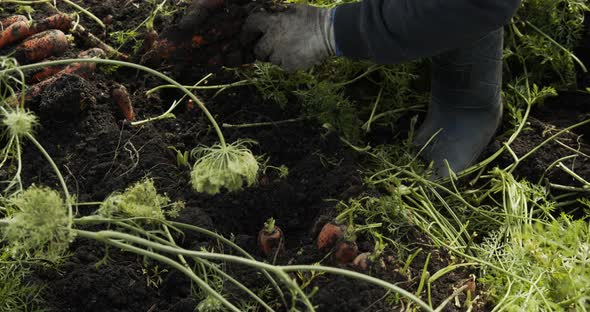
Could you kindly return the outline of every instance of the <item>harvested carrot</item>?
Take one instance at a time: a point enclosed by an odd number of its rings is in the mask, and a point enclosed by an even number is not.
[[[87,78],[95,72],[96,68],[96,63],[72,63],[64,69],[63,73],[71,73],[76,74],[84,78]],[[98,48],[91,48],[93,49],[86,50],[79,53],[78,56],[80,58],[103,58],[106,54],[102,49]]]
[[[63,66],[50,66],[43,68],[35,73],[36,74],[33,74],[29,80],[30,82],[35,83],[42,81],[62,71],[65,67]]]
[[[271,255],[275,251],[280,251],[283,247],[283,239],[284,239],[282,230],[277,226],[275,225],[275,221],[272,217],[265,222],[263,229],[259,231],[258,238],[258,243],[262,254],[266,256]]]
[[[357,257],[358,253],[358,247],[356,243],[357,242],[345,240],[340,242],[339,242],[334,251],[333,258],[335,263],[341,265],[347,264],[353,261]]]
[[[28,21],[20,21],[12,24],[0,33],[0,49],[10,44],[23,40],[31,35],[30,25]]]
[[[360,254],[354,258],[353,263],[354,267],[361,270],[367,270],[371,264],[370,256],[371,254],[370,252],[366,252]]]
[[[54,66],[46,67],[37,72],[30,77],[30,82],[37,83],[57,74],[61,75],[66,74],[75,74],[84,78],[87,78],[95,72],[96,68],[96,63],[73,63],[66,66]],[[91,48],[93,49],[86,50],[79,53],[77,57],[80,58],[97,58],[104,57],[105,53],[102,49],[96,48]]]
[[[46,18],[40,21],[31,23],[29,21],[25,20],[18,21],[13,23],[4,30],[0,35],[0,49],[10,44],[15,43],[35,34],[48,30],[55,29],[55,30],[68,31],[70,28],[73,20],[71,16],[66,14],[60,13]]]
[[[317,245],[318,249],[322,250],[326,250],[332,248],[337,242],[343,238],[347,227],[343,225],[339,225],[331,223],[326,223],[322,228],[318,236],[317,241]]]
[[[27,17],[23,15],[14,15],[3,19],[0,23],[3,29],[17,22],[26,21],[28,21]]]
[[[124,116],[126,120],[130,121],[134,120],[135,117],[133,108],[129,94],[124,86],[120,84],[116,84],[112,91],[112,96],[116,103],[122,111]]]
[[[63,54],[69,46],[69,42],[65,34],[60,30],[52,29],[34,35],[27,39],[16,48],[15,57],[20,63],[30,63],[42,60],[52,56],[58,56]]]
[[[73,20],[72,16],[64,13],[59,13],[35,22],[31,26],[31,35],[42,32],[47,30],[54,29],[60,30],[65,32],[70,30]]]

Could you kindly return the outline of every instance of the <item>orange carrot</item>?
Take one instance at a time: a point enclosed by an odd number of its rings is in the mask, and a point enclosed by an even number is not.
[[[12,24],[0,33],[0,49],[8,45],[22,40],[30,36],[31,31],[30,30],[30,25],[28,21],[20,21]]]
[[[26,16],[22,15],[12,15],[14,16],[10,16],[2,20],[0,23],[3,29],[17,22],[26,21],[28,20]]]
[[[357,257],[358,253],[358,247],[356,243],[357,242],[345,240],[339,243],[336,247],[334,253],[333,258],[336,264],[342,265],[347,264],[353,261]]]
[[[33,22],[31,29],[31,34],[35,34],[46,30],[55,29],[60,30],[65,32],[70,30],[73,20],[72,16],[63,13],[59,13],[48,17],[37,22]]]
[[[73,20],[71,16],[66,14],[60,13],[46,18],[40,21],[31,23],[27,20],[23,20],[13,23],[0,33],[0,49],[8,45],[22,40],[30,36],[47,30],[54,29],[64,31],[68,31],[70,28]]]
[[[337,242],[343,238],[346,230],[346,226],[342,225],[338,225],[331,223],[326,223],[322,228],[318,236],[317,241],[317,245],[318,249],[322,250],[326,250],[332,248]]]
[[[57,56],[62,55],[69,46],[69,42],[65,34],[61,30],[52,29],[34,35],[27,39],[16,48],[15,55],[16,59],[21,63],[30,63],[42,60],[52,56]]]
[[[271,255],[275,251],[280,251],[283,247],[283,232],[279,227],[275,225],[275,220],[271,217],[264,225],[263,229],[259,231],[258,238],[258,243],[261,251],[263,255],[267,256]]]
[[[43,68],[35,73],[36,74],[33,74],[29,80],[30,82],[35,83],[42,81],[60,72],[64,69],[64,66],[50,66]]]
[[[112,96],[116,103],[122,111],[124,116],[126,120],[130,121],[134,120],[135,117],[133,108],[129,94],[124,86],[119,84],[115,84],[115,86],[112,91]]]
[[[71,73],[76,74],[84,78],[87,78],[96,71],[96,63],[72,63],[66,67],[63,71],[65,73]],[[100,58],[105,56],[106,54],[102,49],[98,48],[93,48],[88,50],[83,51],[78,54],[78,58]]]
[[[84,78],[88,78],[92,74],[95,72],[96,67],[96,63],[72,63],[65,67],[63,66],[54,66],[46,67],[37,72],[30,77],[30,82],[36,83],[44,80],[54,75],[59,74],[75,74],[80,76]],[[96,48],[91,48],[93,49],[86,50],[79,53],[77,57],[82,58],[105,57],[105,53],[102,49]]]

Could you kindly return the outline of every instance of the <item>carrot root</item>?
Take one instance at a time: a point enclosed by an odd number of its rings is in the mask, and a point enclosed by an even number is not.
[[[124,85],[116,84],[112,91],[112,96],[115,102],[119,107],[123,113],[126,120],[131,121],[135,119],[134,111],[129,94]]]
[[[21,63],[30,63],[42,60],[52,56],[58,56],[63,54],[69,46],[69,42],[65,34],[60,30],[52,29],[37,34],[30,37],[23,42],[16,48],[15,55],[16,59]]]
[[[24,22],[28,21],[27,17],[23,15],[14,15],[3,19],[0,23],[3,29],[17,22],[26,21]]]

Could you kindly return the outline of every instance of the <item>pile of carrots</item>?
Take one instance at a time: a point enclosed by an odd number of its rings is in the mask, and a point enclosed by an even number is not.
[[[15,54],[18,61],[22,63],[32,63],[46,58],[50,56],[57,56],[63,54],[69,45],[68,40],[64,33],[68,31],[72,24],[73,20],[71,16],[67,14],[60,13],[46,18],[42,20],[30,22],[24,15],[16,15],[8,17],[1,21],[2,29],[0,33],[0,50],[12,44],[26,40],[16,47]]]
[[[72,16],[64,13],[59,13],[37,21],[29,21],[24,15],[14,15],[1,20],[0,39],[0,50],[9,48],[14,44],[14,56],[20,64],[28,64],[41,61],[53,57],[58,57],[64,54],[70,46],[70,40],[66,34],[72,27],[73,20]],[[24,95],[26,102],[39,96],[43,90],[65,75],[76,75],[86,79],[90,77],[96,70],[96,63],[73,63],[66,66],[56,66],[46,67],[31,75],[29,82],[35,84],[30,86]],[[115,85],[112,94],[114,100],[121,109],[126,119],[131,121],[135,118],[128,92],[122,85]],[[106,56],[104,43],[98,42],[96,47],[79,53],[77,58],[101,58]],[[20,99],[13,99],[8,103],[18,103]],[[109,46],[106,51],[111,53]]]

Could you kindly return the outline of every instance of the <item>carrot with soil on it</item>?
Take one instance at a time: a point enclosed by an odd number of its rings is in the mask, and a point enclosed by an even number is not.
[[[284,239],[282,230],[277,226],[276,227],[274,218],[269,218],[265,223],[263,229],[259,231],[258,238],[258,242],[261,252],[266,256],[271,255],[274,250],[280,251],[283,247],[283,239]]]
[[[52,29],[56,29],[65,32],[69,31],[72,26],[74,20],[72,16],[68,14],[62,13],[58,13],[38,21],[33,21],[33,22],[30,28],[31,32],[30,35]]]
[[[116,103],[123,113],[124,116],[127,121],[131,121],[135,119],[134,111],[129,94],[125,86],[116,83],[112,91],[112,96]]]
[[[357,257],[358,253],[358,247],[355,241],[348,240],[341,240],[337,245],[334,250],[333,259],[336,264],[340,265],[344,265],[352,262]]]
[[[41,20],[37,22],[33,21],[32,23],[27,20],[23,20],[13,23],[0,33],[0,49],[8,45],[21,41],[30,36],[47,30],[54,29],[64,31],[68,31],[70,28],[73,20],[71,16],[67,14],[59,13]]]
[[[339,241],[343,238],[347,229],[346,225],[340,225],[328,222],[322,228],[317,238],[317,248],[324,251],[330,249]]]
[[[26,21],[24,22],[28,21],[28,18],[26,16],[22,15],[14,15],[3,19],[2,20],[0,23],[2,27],[2,30],[7,27],[17,22]]]
[[[29,81],[35,83],[42,81],[51,77],[58,74],[75,74],[80,76],[84,78],[88,78],[95,72],[96,68],[96,63],[80,63],[76,62],[65,66],[50,66],[43,68],[31,76]],[[79,53],[77,57],[80,58],[101,58],[105,56],[105,52],[101,49],[97,48],[91,48],[93,49],[86,50]]]
[[[76,75],[85,78],[89,77],[96,70],[96,63],[72,63],[52,75],[47,75],[55,71],[50,67],[45,68],[38,74],[42,73],[47,76],[42,77],[40,76],[36,78],[43,80],[29,87],[25,93],[24,92],[25,101],[30,101],[39,96],[43,90],[56,81],[61,77],[65,75]],[[84,58],[101,57],[105,55],[104,51],[97,48],[84,51],[79,54],[79,57]],[[19,104],[23,95],[5,100],[7,104],[15,106]]]
[[[24,64],[31,63],[45,59],[51,56],[60,56],[66,51],[69,46],[69,41],[65,34],[60,30],[52,29],[37,34],[30,37],[16,47],[15,53],[15,57],[19,62]]]
[[[22,40],[30,36],[31,31],[30,28],[30,23],[27,21],[20,21],[10,25],[10,26],[4,29],[0,34],[0,50],[6,46],[11,44]]]

